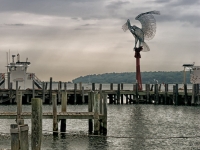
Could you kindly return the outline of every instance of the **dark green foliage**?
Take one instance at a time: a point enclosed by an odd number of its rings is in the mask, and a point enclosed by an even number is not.
[[[78,82],[87,83],[135,83],[136,79],[136,74],[135,72],[131,72],[117,73],[114,72],[112,73],[96,74],[92,75],[82,76],[77,78],[73,80],[73,83],[80,83]],[[179,84],[183,83],[183,79],[184,75],[182,71],[173,71],[169,72],[159,71],[157,72],[142,72],[141,74],[142,78],[142,82],[143,84],[150,83],[155,83],[155,80],[158,80],[159,83],[164,83],[175,84],[175,83]],[[186,72],[186,83],[190,83],[190,73],[188,72]]]

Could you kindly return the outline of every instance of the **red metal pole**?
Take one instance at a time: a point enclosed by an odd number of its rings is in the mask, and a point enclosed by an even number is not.
[[[135,48],[135,52],[136,64],[136,78],[138,85],[138,90],[141,91],[142,89],[142,83],[140,69],[140,59],[141,57],[140,52],[142,49],[142,47],[138,47],[140,48]]]

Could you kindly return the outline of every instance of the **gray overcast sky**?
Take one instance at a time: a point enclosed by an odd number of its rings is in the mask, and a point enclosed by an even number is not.
[[[151,40],[146,42],[150,48],[150,52],[141,52],[141,71],[179,71],[183,70],[182,65],[186,63],[194,63],[200,66],[200,0],[127,0],[123,1],[107,0],[36,0],[0,0],[0,65],[0,72],[7,72],[5,67],[7,62],[6,53],[10,50],[11,54],[15,54],[19,53],[21,57],[21,61],[25,61],[27,57],[31,64],[28,71],[35,73],[42,80],[47,80],[51,77],[56,81],[70,81],[77,77],[92,74],[98,74],[110,72],[135,72],[135,61],[133,49],[134,45],[134,38],[129,31],[125,32],[121,29],[126,20],[130,19],[132,25],[141,26],[140,22],[134,19],[138,14],[149,11],[156,10],[160,11],[161,15],[154,15],[157,22],[157,29],[155,37]]]

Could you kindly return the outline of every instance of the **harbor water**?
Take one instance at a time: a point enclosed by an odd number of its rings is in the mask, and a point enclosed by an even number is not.
[[[66,133],[60,134],[56,137],[53,137],[52,131],[53,121],[49,119],[43,119],[43,129],[42,150],[53,150],[51,149],[60,150],[147,150],[164,149],[168,150],[173,149],[183,149],[187,150],[200,149],[200,107],[188,106],[179,106],[157,105],[134,104],[128,105],[108,105],[108,131],[107,136],[98,136],[88,135],[88,120],[67,120],[67,129]],[[16,120],[2,119],[0,125],[0,149],[10,148],[10,124],[14,124]],[[75,111],[87,111],[88,107],[87,105],[68,105],[66,110],[70,112]],[[16,105],[0,105],[0,111],[16,111]],[[43,112],[47,112],[52,111],[52,105],[43,105]],[[25,120],[25,124],[29,124],[29,145],[31,145],[30,141],[31,119]],[[24,105],[22,109],[25,111],[31,111],[31,105]],[[61,110],[60,105],[57,110]]]

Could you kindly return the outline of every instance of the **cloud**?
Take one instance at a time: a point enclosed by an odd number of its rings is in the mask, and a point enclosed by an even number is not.
[[[3,24],[6,26],[24,26],[26,25],[21,23],[18,23],[14,24]]]

